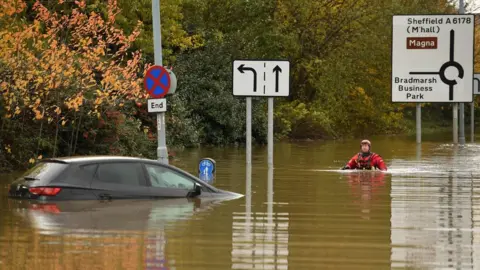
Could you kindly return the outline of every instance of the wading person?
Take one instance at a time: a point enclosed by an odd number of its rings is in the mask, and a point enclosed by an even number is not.
[[[350,159],[350,160],[341,170],[373,170],[378,169],[376,170],[386,171],[387,168],[381,156],[375,153],[371,152],[371,142],[368,140],[362,140],[360,145],[361,147],[361,151]]]

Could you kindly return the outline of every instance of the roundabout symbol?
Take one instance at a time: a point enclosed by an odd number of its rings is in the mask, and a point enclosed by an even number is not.
[[[456,68],[458,72],[458,77],[463,80],[464,75],[464,71],[463,67],[459,63],[454,60],[454,51],[455,37],[455,33],[453,29],[450,32],[450,42],[449,61],[445,62],[440,68],[438,72],[410,72],[411,75],[439,75],[442,82],[449,86],[449,100],[453,100],[454,87],[457,83],[456,79],[450,80],[445,75],[447,68],[452,67]]]

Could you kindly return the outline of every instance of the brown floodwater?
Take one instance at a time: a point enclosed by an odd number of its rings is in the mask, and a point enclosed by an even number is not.
[[[371,137],[373,151],[382,155],[389,168],[389,172],[350,172],[338,170],[359,150],[359,139],[340,141],[289,143],[275,144],[274,169],[267,166],[267,147],[253,147],[252,167],[245,167],[245,148],[204,148],[178,152],[172,164],[195,174],[200,158],[211,157],[217,161],[217,172],[214,186],[243,194],[241,198],[225,201],[188,200],[184,199],[150,201],[66,202],[38,208],[6,197],[7,188],[14,175],[3,175],[0,181],[0,269],[269,269],[428,269],[432,268],[473,269],[480,267],[480,144],[453,145],[448,136],[424,136],[421,146],[416,145],[414,137]]]

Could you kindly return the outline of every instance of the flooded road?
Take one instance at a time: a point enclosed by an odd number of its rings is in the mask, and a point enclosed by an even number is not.
[[[226,201],[175,200],[157,201],[131,201],[64,203],[42,207],[6,199],[6,188],[12,176],[4,176],[0,183],[0,269],[331,269],[475,269],[480,268],[480,144],[452,145],[450,137],[442,138],[436,136],[431,138],[424,137],[421,147],[416,147],[415,138],[387,137],[371,138],[373,151],[381,155],[389,168],[389,172],[350,172],[338,170],[359,150],[360,139],[337,142],[279,143],[275,144],[274,169],[268,168],[266,146],[253,148],[252,167],[245,167],[245,150],[241,148],[191,150],[177,154],[177,159],[170,163],[195,174],[199,158],[210,157],[217,161],[217,172],[214,186],[244,194],[242,198]]]

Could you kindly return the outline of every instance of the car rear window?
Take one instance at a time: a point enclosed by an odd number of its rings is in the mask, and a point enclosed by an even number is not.
[[[43,184],[47,184],[58,176],[68,165],[63,163],[55,162],[41,162],[36,165],[30,169],[25,172],[21,177],[26,180],[38,181]]]

